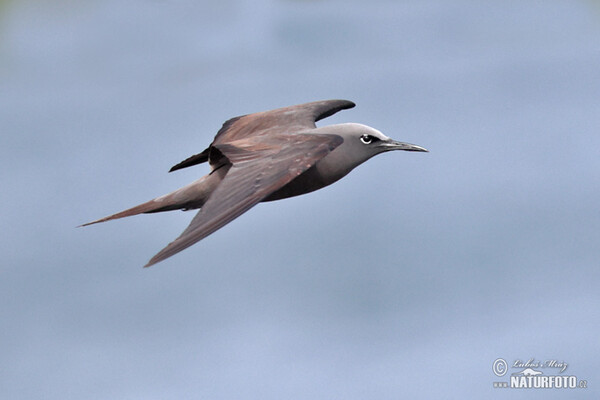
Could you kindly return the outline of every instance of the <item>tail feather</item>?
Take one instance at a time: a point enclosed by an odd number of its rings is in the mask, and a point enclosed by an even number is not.
[[[173,192],[112,215],[80,225],[81,227],[107,221],[135,215],[143,213],[150,213],[182,209],[187,210],[201,208],[204,203],[214,189],[226,174],[229,168],[220,168],[180,189]]]
[[[169,206],[165,206],[164,202],[160,202],[155,200],[151,200],[147,202],[117,213],[112,215],[89,222],[78,226],[81,227],[107,221],[121,218],[135,215],[143,213],[148,213],[171,210],[175,209],[179,209],[180,207]]]

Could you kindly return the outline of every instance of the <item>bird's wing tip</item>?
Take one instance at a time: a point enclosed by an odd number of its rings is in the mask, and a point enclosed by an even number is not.
[[[356,103],[350,100],[342,99],[336,99],[332,101],[339,103],[342,110],[343,109],[348,109],[352,108],[356,106]]]

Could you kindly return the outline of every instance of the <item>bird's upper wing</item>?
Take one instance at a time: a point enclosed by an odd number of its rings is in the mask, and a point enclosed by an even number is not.
[[[317,121],[332,115],[341,110],[351,108],[355,106],[353,102],[345,100],[324,100],[286,107],[273,110],[255,113],[232,118],[225,122],[215,137],[212,146],[223,144],[254,136],[295,133],[310,128],[315,128]],[[208,161],[209,157],[209,147],[201,153],[194,155],[172,167],[169,172],[184,168]]]
[[[248,210],[270,194],[282,187],[309,168],[343,142],[342,137],[334,135],[296,134],[271,136],[267,138],[255,137],[214,146],[233,164],[223,180],[210,196],[204,205],[181,235],[153,257],[148,263],[146,267],[161,261],[203,239]]]

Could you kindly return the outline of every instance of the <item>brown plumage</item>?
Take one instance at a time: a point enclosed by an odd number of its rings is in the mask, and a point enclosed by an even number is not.
[[[236,117],[225,122],[207,149],[173,166],[170,172],[208,161],[212,170],[209,174],[178,190],[116,214],[88,223],[83,226],[142,213],[149,213],[179,209],[186,210],[200,208],[200,210],[180,236],[153,257],[145,266],[147,267],[165,259],[203,239],[260,202],[280,199],[310,192],[333,183],[345,175],[353,168],[378,153],[396,149],[416,151],[427,151],[421,147],[393,141],[372,128],[357,124],[343,124],[317,128],[315,122],[341,110],[354,107],[354,103],[344,100],[329,100],[314,102]],[[343,144],[344,151],[334,151]]]

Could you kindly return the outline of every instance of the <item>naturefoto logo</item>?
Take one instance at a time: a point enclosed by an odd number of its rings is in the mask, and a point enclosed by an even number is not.
[[[510,366],[515,371],[510,374],[509,381],[493,382],[493,388],[535,389],[568,389],[587,388],[587,381],[578,379],[577,376],[562,374],[567,370],[568,366],[567,362],[555,360],[537,361],[532,358],[525,362],[519,359],[515,360]],[[502,358],[497,358],[492,365],[492,370],[496,376],[501,377],[505,376],[509,371],[509,364]]]

